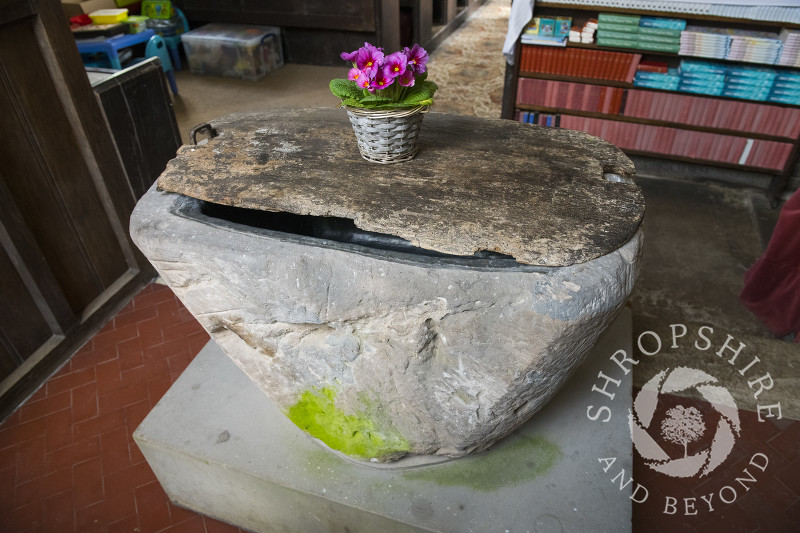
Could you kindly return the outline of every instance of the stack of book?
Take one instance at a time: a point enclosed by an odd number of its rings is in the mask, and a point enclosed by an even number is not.
[[[721,95],[724,89],[726,80],[727,70],[725,66],[719,63],[688,60],[682,60],[678,70],[680,74],[680,81],[678,89],[683,92],[688,92],[711,95]]]
[[[619,114],[625,89],[611,87],[561,81],[536,79],[532,78],[518,78],[517,99],[518,104],[546,107],[560,109],[567,109],[602,113],[607,114]]]
[[[641,54],[576,48],[571,47],[561,48],[530,46],[522,46],[520,56],[520,73],[531,72],[543,74],[631,82],[641,59]]]
[[[559,17],[553,18],[543,18],[537,17],[532,19],[521,35],[521,42],[525,44],[558,46],[566,46],[566,42],[571,30],[571,17]]]
[[[800,67],[800,31],[794,30],[783,29],[779,36],[782,42],[781,52],[777,64],[785,66]]]
[[[678,52],[680,45],[681,31],[687,25],[685,20],[668,18],[600,13],[598,17],[597,44],[601,46],[630,48],[653,51]]]
[[[792,152],[793,144],[788,142],[779,142],[700,131],[694,131],[655,125],[623,122],[598,118],[561,115],[559,125],[563,128],[583,131],[602,138],[627,151],[662,154],[668,156],[728,163],[773,170],[783,170]],[[653,94],[669,94],[667,93],[649,93]]]
[[[775,64],[779,59],[783,42],[776,33],[756,31],[742,30],[731,30],[730,46],[726,58],[730,60],[756,63]]]
[[[596,30],[597,30],[598,24],[596,19],[590,19],[581,27],[575,26],[571,29],[568,41],[577,43],[590,44],[594,42]]]
[[[776,69],[768,68],[751,67],[731,65],[727,67],[727,73],[724,90],[722,95],[728,97],[762,101],[766,100],[770,93],[775,78],[777,74]]]
[[[681,32],[680,40],[679,55],[724,59],[727,56],[730,45],[730,35],[728,30],[723,28],[718,28],[698,26],[687,26],[685,30]]]
[[[627,93],[624,108],[622,112],[624,116],[647,119],[743,132],[747,132],[795,138],[800,134],[800,108],[780,107],[760,103],[711,98],[686,94],[630,89]]]
[[[677,69],[669,69],[665,72],[657,72],[642,70],[637,71],[633,82],[635,86],[649,88],[667,90],[678,90],[680,80],[680,76]]]
[[[767,98],[768,101],[772,102],[796,105],[800,105],[800,73],[789,71],[780,71],[775,76],[770,93]]]

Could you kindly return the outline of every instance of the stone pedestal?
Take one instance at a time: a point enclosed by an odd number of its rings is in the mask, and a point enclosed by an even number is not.
[[[177,504],[253,531],[266,532],[463,532],[628,531],[631,525],[630,483],[624,491],[604,472],[598,458],[615,457],[614,472],[624,469],[626,480],[632,473],[632,453],[626,414],[631,405],[631,381],[628,375],[616,389],[612,421],[604,424],[587,419],[587,406],[605,403],[592,388],[599,372],[617,367],[608,359],[615,351],[631,349],[631,317],[626,307],[607,330],[584,363],[558,393],[534,418],[484,453],[435,465],[388,469],[358,464],[335,454],[292,424],[242,371],[212,342],[207,345],[135,432],[134,438],[171,499]]]

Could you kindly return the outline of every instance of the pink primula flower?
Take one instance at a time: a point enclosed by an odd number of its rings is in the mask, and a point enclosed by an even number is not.
[[[370,87],[370,80],[368,76],[362,73],[355,81],[358,88],[363,89],[369,89]]]
[[[415,82],[415,76],[413,71],[409,68],[407,68],[404,73],[397,77],[396,80],[401,86],[406,87],[410,87],[414,86]]]
[[[427,52],[416,43],[412,48],[405,47],[403,51],[407,58],[407,66],[416,74],[420,74],[426,71],[426,67],[429,57]]]
[[[385,77],[394,78],[402,75],[406,72],[407,60],[407,56],[402,52],[396,52],[384,58],[383,69]]]
[[[386,88],[390,86],[393,82],[393,78],[386,75],[382,69],[377,71],[370,81],[369,88],[370,92],[374,92],[377,90],[381,90]]]
[[[365,43],[364,47],[359,49],[356,59],[355,58],[356,67],[371,76],[380,69],[384,60],[384,55],[381,48],[378,48],[368,43]]]

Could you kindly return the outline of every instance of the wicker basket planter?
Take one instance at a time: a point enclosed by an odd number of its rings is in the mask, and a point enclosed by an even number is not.
[[[356,137],[361,155],[367,161],[384,164],[401,162],[413,159],[418,151],[418,137],[423,115],[428,110],[429,106],[418,106],[411,108],[404,108],[389,110],[375,110],[351,107],[346,108]]]

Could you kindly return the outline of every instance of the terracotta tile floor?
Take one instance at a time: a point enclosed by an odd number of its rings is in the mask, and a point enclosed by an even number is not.
[[[208,336],[168,287],[152,283],[140,293],[31,398],[0,426],[0,532],[39,532],[235,532],[239,529],[171,504],[132,438],[132,433],[208,340]]]
[[[150,284],[0,427],[0,533],[32,532],[232,532],[240,529],[172,505],[133,441],[131,433],[209,339],[207,335],[166,286]],[[635,457],[634,478],[651,492],[646,502],[633,505],[634,532],[714,531],[777,532],[800,531],[800,422],[785,420],[758,424],[753,413],[741,412],[743,437],[729,460],[707,482],[687,481],[656,474]],[[768,456],[769,464],[765,472],[749,467],[757,481],[745,483],[747,490],[737,481],[755,452]],[[684,498],[696,498],[696,510],[704,510],[701,496],[714,492],[715,511],[686,516]],[[666,496],[679,497],[680,512],[664,514]],[[719,497],[733,498],[726,485],[739,489],[734,503],[719,505]],[[697,401],[691,405],[705,412],[710,408]],[[675,399],[676,403],[687,405],[687,400]]]

